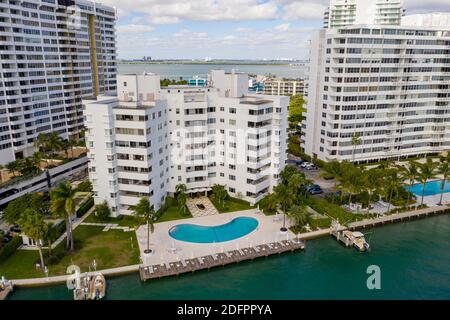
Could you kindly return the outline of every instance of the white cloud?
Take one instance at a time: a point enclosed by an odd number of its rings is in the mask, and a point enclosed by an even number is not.
[[[274,27],[275,30],[280,31],[286,31],[290,28],[290,24],[288,23],[284,23],[286,24],[281,24]]]
[[[283,19],[288,20],[300,20],[304,19],[308,20],[317,19],[322,19],[327,6],[319,3],[301,2],[293,2],[285,5],[283,9],[284,13],[283,15]]]
[[[147,15],[152,23],[157,24],[177,23],[184,20],[207,21],[233,21],[252,20],[275,19],[278,17],[279,11],[276,0],[271,0],[264,2],[257,0],[191,0],[187,1],[177,0],[135,0],[131,1],[117,0],[102,0],[104,4],[117,6],[120,16],[129,15],[136,12]]]
[[[252,28],[240,27],[238,28],[237,28],[234,30],[235,32],[244,33],[252,32],[253,30]]]
[[[117,27],[117,30],[118,34],[140,33],[145,33],[154,31],[154,27],[148,25],[136,24],[129,24],[127,25],[121,25]]]

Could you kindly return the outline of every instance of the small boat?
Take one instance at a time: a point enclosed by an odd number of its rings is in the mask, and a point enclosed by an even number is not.
[[[352,231],[347,230],[343,232],[343,234],[350,242],[356,249],[362,252],[370,250],[370,246],[366,241],[363,233],[356,231],[352,232]]]
[[[105,277],[100,273],[96,273],[93,277],[92,281],[90,285],[91,292],[90,297],[93,300],[98,300],[104,298],[106,294],[106,282]]]

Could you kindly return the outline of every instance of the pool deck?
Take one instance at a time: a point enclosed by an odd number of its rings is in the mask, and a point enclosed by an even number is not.
[[[155,228],[154,233],[150,235],[150,248],[153,252],[150,254],[143,253],[147,246],[147,231],[146,226],[139,227],[136,232],[141,254],[141,261],[144,266],[157,265],[208,256],[213,254],[253,247],[283,240],[291,240],[295,239],[295,234],[289,231],[283,234],[279,231],[283,223],[282,215],[276,222],[275,216],[266,216],[262,213],[258,213],[257,208],[248,210],[202,217],[165,222],[155,224]],[[204,226],[213,226],[225,224],[238,217],[252,217],[258,220],[258,227],[252,232],[240,238],[234,240],[218,243],[193,243],[176,240],[169,235],[169,230],[174,226],[181,224],[196,224]],[[286,226],[290,226],[289,221],[286,219]]]

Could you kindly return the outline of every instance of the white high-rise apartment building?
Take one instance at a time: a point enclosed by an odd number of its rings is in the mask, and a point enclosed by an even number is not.
[[[4,164],[21,157],[30,156],[34,151],[34,141],[40,133],[58,132],[65,139],[79,134],[83,127],[82,98],[116,90],[116,78],[115,9],[98,3],[82,0],[0,0],[0,164]]]
[[[338,28],[351,25],[362,24],[387,25],[400,25],[402,16],[404,15],[403,0],[331,0],[330,4],[325,13],[324,18],[324,28]]]
[[[114,215],[132,213],[133,208],[143,196],[148,197],[157,210],[164,201],[166,196],[175,192],[176,185],[185,184],[188,192],[204,194],[215,184],[224,185],[231,195],[255,203],[264,197],[278,182],[278,175],[285,166],[287,145],[287,122],[289,98],[281,96],[253,95],[248,94],[248,75],[241,73],[226,73],[222,70],[212,70],[209,77],[208,87],[173,86],[161,88],[159,74],[118,75],[118,96],[100,96],[96,99],[84,101],[85,109],[86,140],[88,148],[90,179],[93,184],[95,203],[107,201]]]
[[[443,19],[420,19],[411,26],[356,25],[317,31],[312,38],[308,98],[306,118],[303,122],[303,146],[307,154],[326,161],[335,160],[344,160],[363,162],[431,154],[435,154],[450,149],[450,26],[442,23]],[[433,21],[440,21],[438,26],[434,25]]]

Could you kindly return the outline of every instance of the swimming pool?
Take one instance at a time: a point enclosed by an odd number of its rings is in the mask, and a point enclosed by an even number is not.
[[[250,233],[256,229],[258,225],[258,221],[256,219],[249,217],[238,217],[225,224],[214,226],[204,226],[192,224],[182,224],[172,227],[169,231],[169,235],[173,238],[177,240],[196,243],[209,243],[230,241],[244,236]]]
[[[440,180],[436,180],[434,181],[430,181],[426,183],[424,195],[429,196],[436,195],[441,193],[441,182]],[[418,183],[419,184],[414,184],[411,189],[412,193],[418,196],[422,196],[422,193],[423,189],[422,184]],[[450,183],[447,181],[444,187],[444,193],[450,192]],[[405,186],[406,190],[409,190],[409,186]]]

